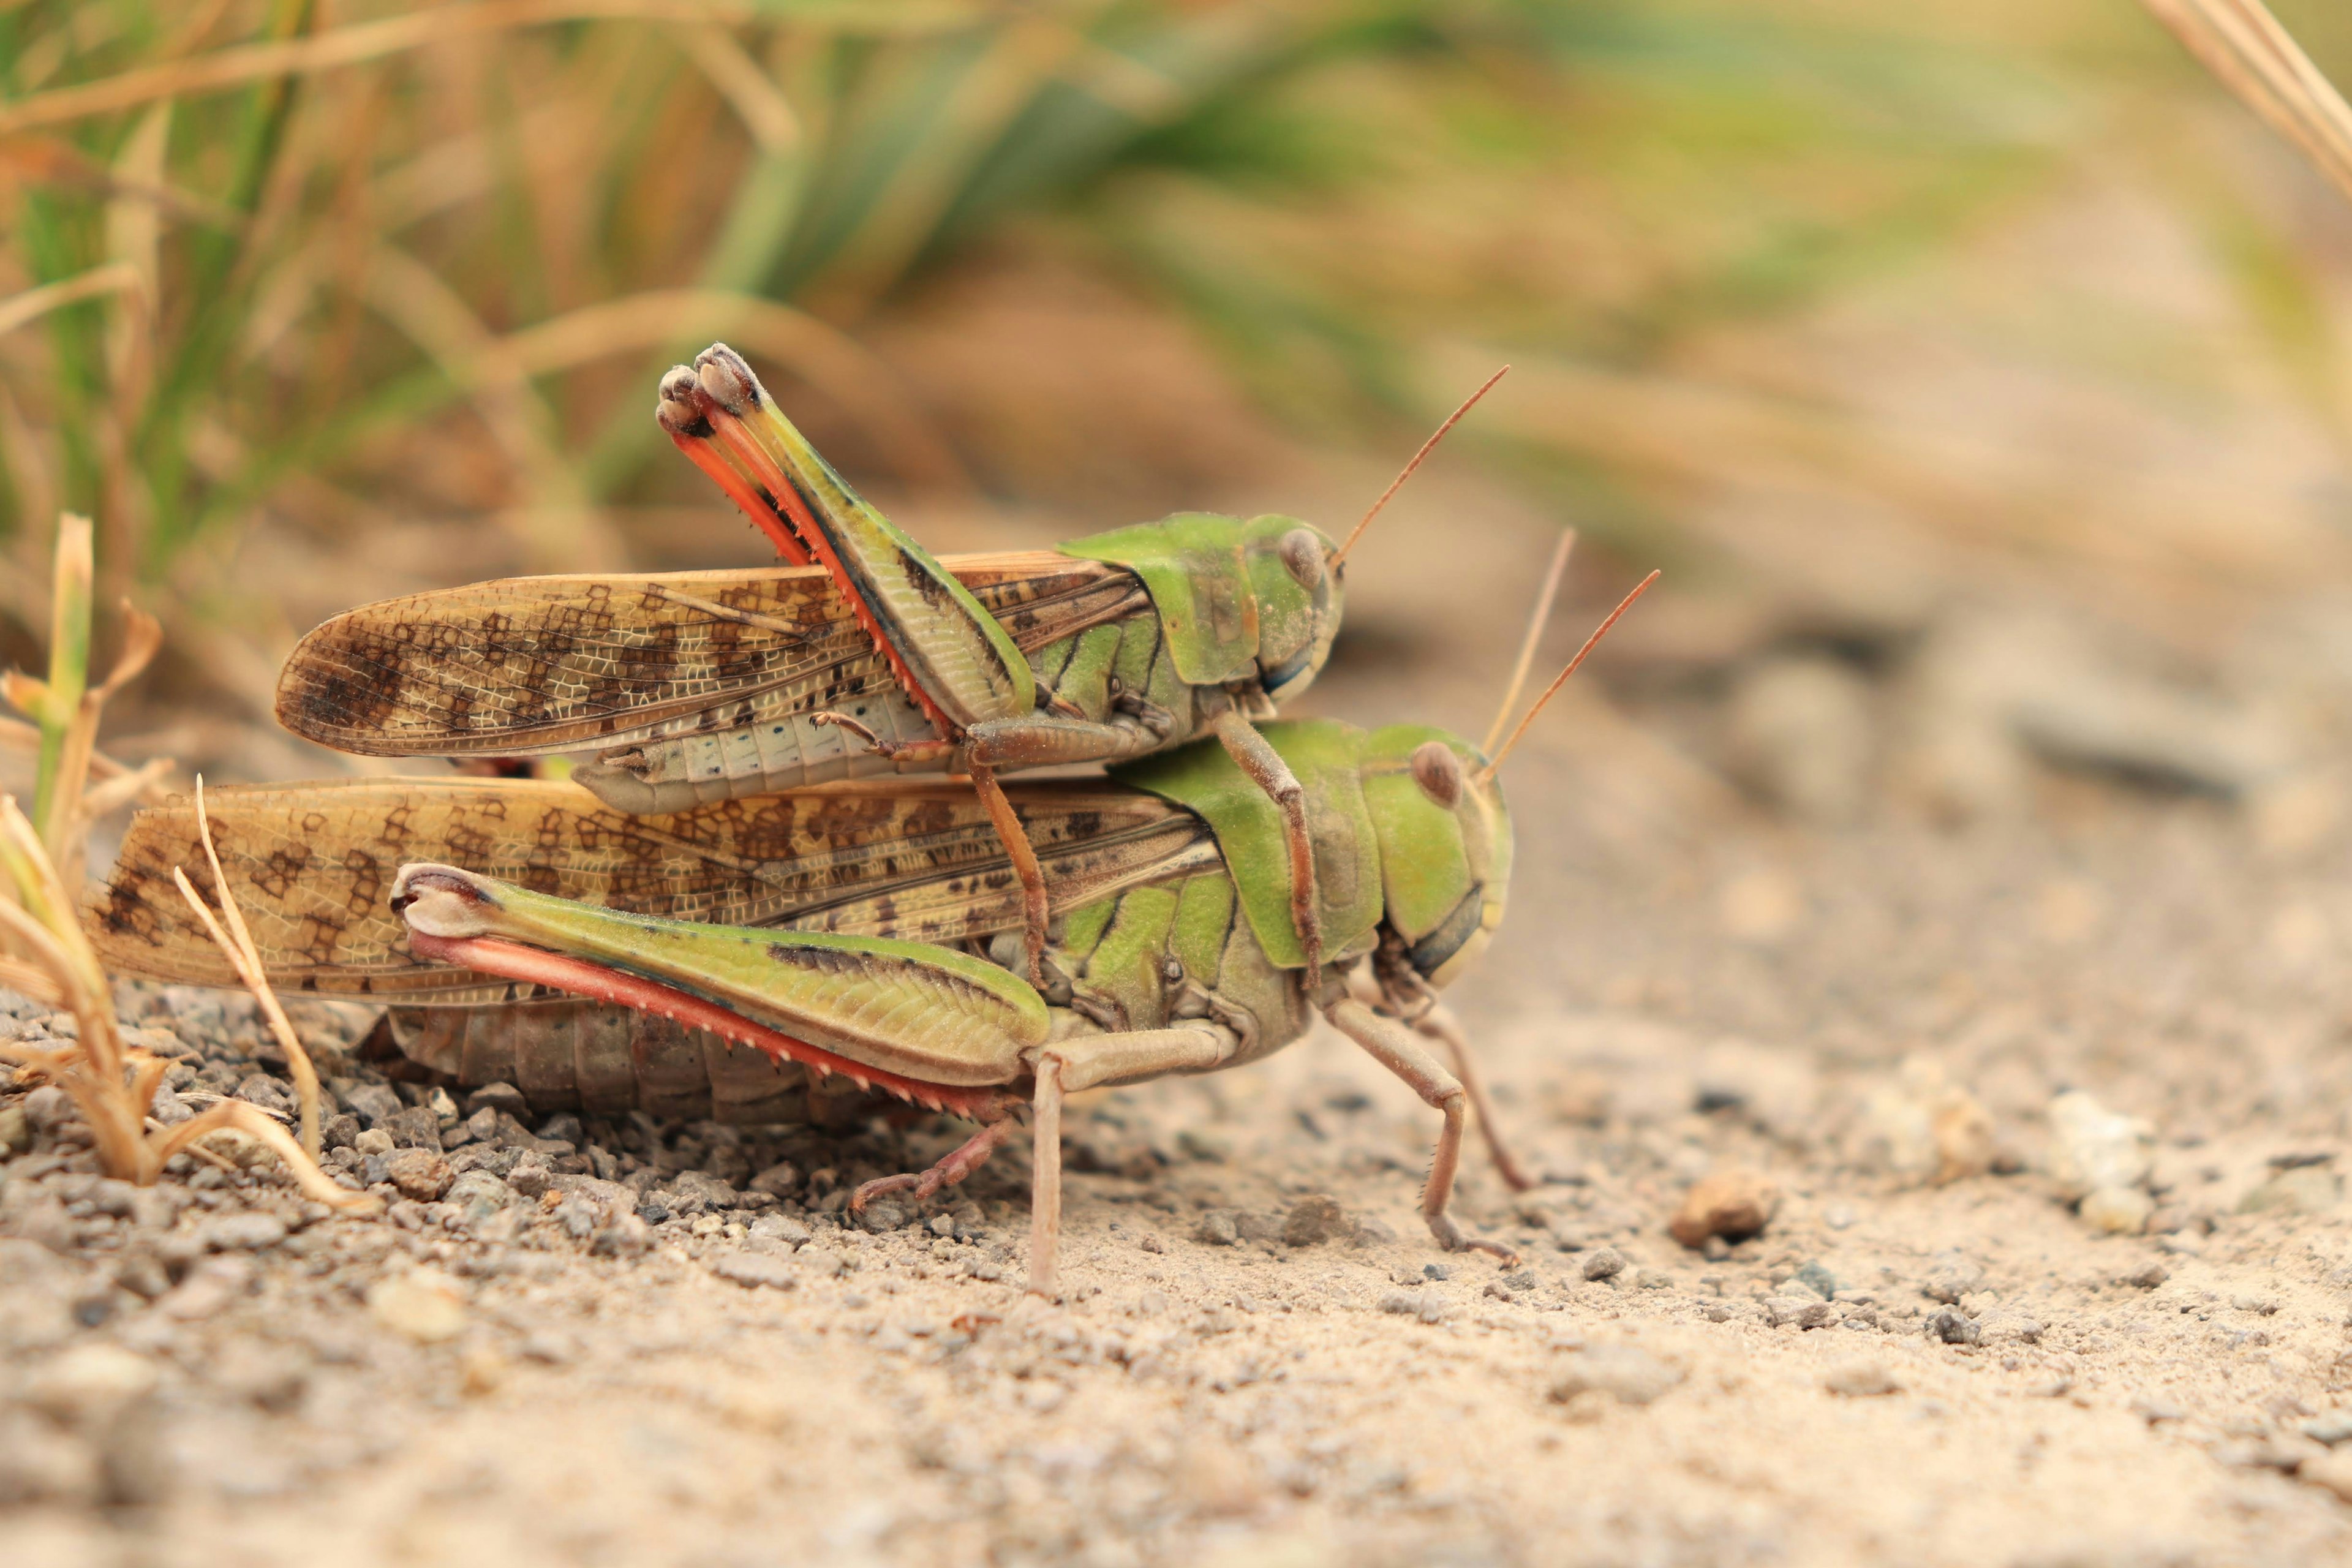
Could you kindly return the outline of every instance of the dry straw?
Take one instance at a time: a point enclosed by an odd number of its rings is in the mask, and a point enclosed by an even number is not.
[[[2292,141],[2347,198],[2352,198],[2352,108],[2259,0],[2143,0],[2150,11],[2227,87],[2281,134]]]
[[[151,772],[113,769],[114,778],[88,789],[97,731],[106,701],[143,669],[162,641],[154,620],[126,606],[125,648],[105,681],[88,684],[92,530],[87,519],[68,516],[59,522],[52,623],[53,653],[47,679],[10,671],[0,691],[34,719],[32,741],[39,754],[39,824],[0,794],[0,985],[71,1016],[75,1027],[66,1040],[0,1040],[0,1061],[63,1089],[89,1131],[100,1163],[110,1175],[151,1185],[183,1151],[209,1155],[203,1141],[227,1131],[258,1142],[279,1157],[305,1194],[341,1210],[373,1210],[375,1199],[341,1187],[318,1167],[320,1085],[313,1067],[266,979],[215,849],[198,782],[199,830],[226,924],[215,919],[182,872],[175,879],[260,1005],[289,1061],[302,1105],[299,1143],[257,1105],[226,1100],[174,1126],[163,1126],[150,1113],[171,1062],[126,1043],[113,1007],[112,986],[83,929],[79,898],[79,867],[89,821],[156,781]]]

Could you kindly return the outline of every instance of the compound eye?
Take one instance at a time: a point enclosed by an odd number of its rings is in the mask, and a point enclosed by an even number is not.
[[[1286,533],[1278,543],[1277,552],[1286,571],[1301,587],[1312,591],[1320,584],[1324,574],[1323,543],[1311,530],[1300,527]]]
[[[1462,797],[1465,781],[1463,764],[1454,752],[1441,741],[1425,742],[1412,753],[1409,770],[1421,790],[1432,802],[1448,810],[1454,809]]]

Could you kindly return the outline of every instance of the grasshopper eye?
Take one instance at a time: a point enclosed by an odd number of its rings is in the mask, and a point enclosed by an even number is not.
[[[1465,782],[1463,765],[1454,752],[1441,741],[1429,741],[1415,749],[1410,760],[1411,773],[1423,792],[1433,803],[1450,811],[1459,804]]]
[[[1324,574],[1323,544],[1311,530],[1301,528],[1291,531],[1283,537],[1277,546],[1277,552],[1286,569],[1300,586],[1311,591],[1321,583]]]

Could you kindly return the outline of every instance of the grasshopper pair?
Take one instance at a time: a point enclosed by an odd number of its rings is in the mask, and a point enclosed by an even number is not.
[[[1299,939],[1316,968],[1324,946],[1300,784],[1254,726],[1312,681],[1328,656],[1342,614],[1345,546],[1294,518],[1187,514],[1072,542],[1049,553],[938,561],[855,492],[791,425],[740,357],[720,343],[664,376],[656,416],[673,441],[769,536],[789,565],[781,571],[509,581],[363,606],[320,626],[297,647],[281,679],[278,711],[289,729],[332,747],[368,753],[523,756],[599,747],[572,776],[611,805],[652,814],[874,773],[954,769],[967,774],[1008,847],[1024,898],[1030,980],[1040,984],[1049,909],[1044,871],[997,780],[1001,773],[1045,765],[1117,762],[1212,734],[1283,811]],[[1483,385],[1415,457],[1412,468],[1486,388]]]
[[[276,978],[308,989],[453,1002],[489,999],[497,978],[646,1009],[802,1065],[973,1118],[981,1131],[930,1172],[869,1184],[855,1201],[902,1187],[926,1196],[976,1167],[1031,1104],[1037,1132],[1032,1285],[1051,1293],[1058,1222],[1058,1116],[1063,1095],[1083,1087],[1239,1065],[1297,1038],[1318,1011],[1410,1083],[1446,1117],[1423,1210],[1445,1246],[1505,1250],[1465,1237],[1445,1212],[1468,1104],[1476,1093],[1460,1035],[1433,994],[1469,961],[1500,917],[1510,859],[1510,832],[1495,772],[1528,720],[1495,756],[1434,731],[1291,723],[1250,732],[1282,765],[1277,790],[1224,735],[1114,768],[1113,783],[997,786],[970,795],[937,785],[864,785],[768,800],[727,800],[677,816],[627,818],[561,784],[356,784],[216,795],[213,819]],[[184,811],[143,815],[96,921],[110,958],[142,972],[204,982],[210,958],[153,894],[158,868],[185,857],[193,828]],[[672,437],[740,455],[673,408],[693,406],[673,374],[663,405]],[[1036,937],[1038,886],[1060,907],[1050,963]],[[756,612],[709,600],[718,627],[746,626]],[[1309,937],[1328,931],[1339,963],[1327,968]],[[1293,853],[1303,816],[1311,857],[1301,876]],[[1428,1042],[1453,1053],[1455,1073],[1439,1064]],[[408,929],[389,928],[386,891]]]

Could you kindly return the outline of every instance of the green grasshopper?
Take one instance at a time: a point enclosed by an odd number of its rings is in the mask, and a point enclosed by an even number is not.
[[[714,925],[604,910],[443,864],[404,865],[390,891],[415,956],[657,1014],[824,1071],[836,1071],[978,1121],[979,1131],[928,1171],[866,1183],[853,1205],[900,1190],[924,1199],[971,1173],[1009,1134],[1024,1102],[1034,1120],[1030,1289],[1054,1296],[1060,1218],[1059,1125],[1064,1097],[1081,1089],[1238,1067],[1297,1040],[1318,1013],[1402,1079],[1444,1118],[1423,1199],[1423,1218],[1443,1247],[1515,1257],[1506,1246],[1466,1235],[1447,1212],[1472,1094],[1421,1041],[1459,1042],[1434,994],[1470,964],[1502,918],[1514,845],[1497,769],[1540,710],[1656,573],[1615,608],[1489,760],[1472,743],[1423,726],[1366,731],[1330,721],[1272,723],[1264,737],[1301,784],[1316,826],[1320,909],[1340,965],[1305,968],[1279,808],[1227,752],[1206,742],[1113,769],[1117,782],[1184,808],[1214,833],[1218,858],[1112,892],[1066,915],[1041,986],[1013,973],[1011,952],[982,953],[896,938]]]
[[[1302,798],[1253,725],[1310,682],[1327,657],[1340,617],[1344,556],[1368,522],[1485,386],[1433,435],[1340,548],[1297,519],[1186,514],[1072,542],[1055,553],[934,559],[850,489],[785,420],[738,355],[719,344],[664,377],[658,417],[673,440],[772,539],[786,560],[816,568],[646,577],[527,579],[383,603],[340,616],[304,638],[280,680],[279,716],[295,732],[352,752],[528,755],[601,743],[604,754],[572,776],[622,810],[656,813],[876,771],[961,767],[1008,844],[1025,900],[1034,980],[1046,930],[1045,879],[994,775],[1015,768],[1129,758],[1212,733],[1284,808],[1299,929],[1310,954],[1321,948]],[[869,750],[861,758],[836,737],[855,734]]]

